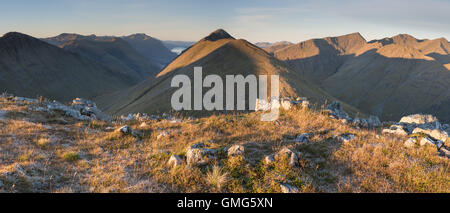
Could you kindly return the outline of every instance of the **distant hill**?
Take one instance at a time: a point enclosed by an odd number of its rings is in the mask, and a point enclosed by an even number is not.
[[[170,48],[167,48],[163,43],[163,42],[155,38],[149,36],[145,34],[134,34],[132,35],[121,37],[126,41],[134,48],[140,53],[148,59],[152,63],[158,66],[161,68],[170,63],[170,62],[178,55],[170,51]]]
[[[170,83],[173,76],[177,74],[184,74],[190,76],[193,80],[193,66],[203,66],[203,76],[210,74],[217,74],[225,79],[225,75],[236,74],[240,74],[244,76],[251,74],[276,74],[280,75],[280,94],[285,97],[306,96],[315,101],[323,101],[332,97],[305,81],[293,71],[284,66],[284,63],[278,60],[266,52],[252,44],[242,39],[236,40],[226,32],[222,30],[217,30],[199,41],[185,51],[160,72],[155,80],[147,80],[129,89],[117,92],[114,94],[99,98],[97,101],[101,107],[114,114],[121,114],[133,112],[144,112],[148,113],[172,111],[170,97],[177,88],[171,88]],[[115,97],[115,101],[111,101],[111,97]]]
[[[127,42],[120,38],[109,36],[98,36],[92,35],[86,36],[75,34],[62,34],[58,36],[44,39],[45,41],[75,53],[82,55],[107,67],[127,73],[133,79],[133,83],[136,83],[149,76],[153,76],[159,72],[160,66],[151,63],[148,58],[147,58],[139,52]]]
[[[334,96],[352,105],[366,113],[378,115],[387,120],[396,120],[403,115],[420,112],[435,114],[443,121],[450,121],[450,74],[449,57],[450,47],[448,41],[444,38],[430,40],[426,39],[420,40],[406,34],[402,34],[389,38],[367,42],[358,32],[348,35],[309,40],[283,48],[274,52],[276,57],[286,62],[292,68],[306,78],[316,83]]]
[[[265,50],[270,53],[276,52],[275,51],[291,45],[292,45],[292,43],[287,41],[281,41],[279,42],[272,43],[268,42],[259,42],[255,43],[255,45]]]
[[[54,46],[40,40],[27,35],[15,32],[11,32],[6,34],[0,38],[0,90],[20,96],[33,97],[42,96],[62,101],[67,101],[77,97],[90,98],[130,86],[133,81],[125,72],[110,69],[85,57]]]

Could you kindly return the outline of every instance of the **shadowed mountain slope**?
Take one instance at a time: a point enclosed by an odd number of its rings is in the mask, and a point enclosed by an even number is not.
[[[78,39],[67,42],[59,46],[60,47],[72,52],[85,56],[94,61],[101,63],[107,67],[125,72],[133,78],[136,83],[147,77],[156,75],[159,71],[159,67],[150,63],[147,59],[121,38],[110,38],[108,39],[99,39],[95,40],[89,39]]]
[[[170,63],[177,55],[169,50],[160,40],[156,39],[145,34],[134,34],[132,35],[121,37],[141,54],[148,59],[151,63],[156,65],[161,68]]]
[[[78,54],[82,55],[111,69],[119,70],[128,74],[133,79],[132,83],[136,83],[147,77],[156,75],[160,71],[160,67],[150,62],[149,59],[140,53],[127,42],[120,38],[109,36],[98,36],[92,35],[86,36],[75,34],[70,34],[64,33],[58,36],[44,39],[42,40]]]
[[[89,98],[130,86],[129,82],[131,80],[126,73],[110,69],[81,56],[54,46],[33,37],[19,33],[13,32],[6,34],[0,38],[0,90],[22,96],[31,97],[42,96],[62,101],[68,101],[75,97],[80,97]]]
[[[449,42],[444,38],[429,40],[420,40],[406,34],[402,34],[389,38],[367,42],[357,33],[348,35],[310,40],[275,51],[274,55],[287,63],[295,70],[306,78],[315,82],[332,95],[346,102],[368,114],[380,115],[382,119],[395,120],[406,114],[426,112],[434,114],[444,121],[450,121],[450,73]]]

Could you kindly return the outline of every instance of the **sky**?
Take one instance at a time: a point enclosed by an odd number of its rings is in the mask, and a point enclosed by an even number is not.
[[[241,38],[254,42],[261,42],[290,41],[294,43],[308,39],[342,35],[355,32],[359,32],[368,40],[390,37],[404,32],[419,38],[426,38],[430,39],[444,37],[450,40],[450,0],[383,0],[361,1],[342,0],[338,1],[326,0],[303,1],[299,0],[165,0],[38,0],[0,0],[0,35],[14,30],[37,37],[48,37],[57,35],[64,32],[71,33],[121,36],[136,33],[144,33],[162,40],[173,40],[196,41],[207,35],[218,28],[224,29],[236,38]]]

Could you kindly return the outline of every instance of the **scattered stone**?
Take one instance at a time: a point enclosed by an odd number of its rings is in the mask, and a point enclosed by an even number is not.
[[[312,135],[311,133],[304,133],[296,137],[295,141],[299,143],[307,143],[309,142],[309,138],[313,136]]]
[[[187,164],[193,166],[200,166],[205,165],[211,160],[215,158],[214,155],[215,155],[217,151],[212,149],[198,148],[189,148],[187,152],[186,151]]]
[[[243,156],[245,152],[244,146],[240,145],[234,145],[229,148],[228,147],[227,154],[229,157],[234,156]]]
[[[355,135],[351,134],[343,134],[339,136],[339,141],[341,141],[343,143],[347,143],[355,139]]]
[[[304,108],[309,109],[311,106],[310,102],[308,100],[304,100],[303,102],[302,100],[302,108]]]
[[[116,130],[120,132],[124,135],[131,135],[135,137],[142,137],[141,133],[138,131],[133,129],[127,125],[121,127],[120,128]]]
[[[127,125],[121,127],[117,130],[120,132],[125,135],[131,134],[132,132],[132,128]]]
[[[292,101],[286,100],[282,100],[281,102],[281,106],[286,110],[287,110],[291,109],[291,105],[292,107],[291,102]]]
[[[284,158],[282,157],[287,157],[289,160],[289,165],[292,167],[294,167],[298,165],[298,157],[296,153],[291,150],[287,148],[284,148],[278,152],[274,157],[275,160],[278,160]]]
[[[183,161],[183,160],[180,156],[176,155],[172,155],[169,159],[168,162],[168,166],[172,167],[176,167],[182,165]]]
[[[408,148],[411,148],[415,146],[417,141],[417,139],[415,138],[411,138],[407,139],[404,143],[404,146]]]
[[[280,184],[280,188],[283,193],[298,193],[301,191],[298,188],[292,185],[284,183],[280,183],[279,186]]]
[[[270,164],[274,162],[275,160],[274,159],[274,155],[267,155],[269,156],[265,156],[263,159],[264,164]]]
[[[344,111],[343,110],[340,103],[337,101],[335,101],[330,104],[329,103],[326,107],[326,109],[330,111],[329,112],[331,117],[337,119],[345,119],[349,121],[352,120],[346,112]]]
[[[401,136],[407,136],[408,134],[408,132],[404,130],[403,126],[399,125],[390,125],[392,126],[388,129],[383,129],[383,133],[393,134]]]

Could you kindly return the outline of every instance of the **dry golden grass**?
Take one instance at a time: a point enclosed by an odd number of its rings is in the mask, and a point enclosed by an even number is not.
[[[20,107],[9,101],[0,98],[0,110],[8,111],[7,120],[0,120],[0,181],[4,184],[0,188],[2,192],[239,192],[281,192],[279,183],[286,183],[296,186],[303,192],[450,192],[449,160],[437,156],[435,148],[428,147],[404,148],[402,142],[408,138],[381,134],[379,130],[359,130],[332,119],[326,115],[308,109],[295,109],[282,112],[277,122],[263,122],[259,120],[259,113],[250,113],[230,115],[219,115],[173,123],[166,120],[156,121],[147,121],[146,127],[139,127],[142,122],[78,122],[57,114],[50,116],[28,111],[26,107]],[[189,146],[203,141],[209,148],[218,149],[217,158],[204,167],[190,167],[184,164],[174,168],[168,166],[167,161],[172,154],[184,155]],[[290,168],[287,159],[279,159],[270,165],[264,165],[260,160],[266,155],[272,154],[285,147],[299,152],[299,168]],[[142,139],[112,131],[106,131],[107,126],[117,128],[125,124],[142,131]],[[224,149],[232,144],[242,144],[245,148],[245,157],[228,157]],[[293,141],[294,136],[302,133],[314,133],[310,143],[300,144]],[[357,137],[349,143],[342,143],[333,138],[345,133],[352,133]],[[52,122],[63,118],[67,123]],[[160,132],[167,132],[166,136],[160,136]]]

